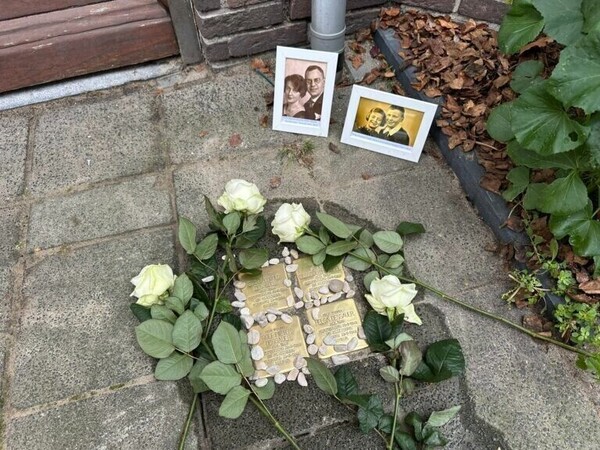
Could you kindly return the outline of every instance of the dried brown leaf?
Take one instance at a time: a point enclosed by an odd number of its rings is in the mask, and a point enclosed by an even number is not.
[[[579,284],[579,289],[583,291],[584,293],[589,294],[600,294],[600,279],[596,279],[585,282]]]
[[[237,146],[241,145],[242,141],[241,135],[237,133],[231,135],[228,141],[229,142],[229,146],[234,147],[239,147]]]

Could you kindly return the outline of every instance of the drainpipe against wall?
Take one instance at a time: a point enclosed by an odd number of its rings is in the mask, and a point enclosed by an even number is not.
[[[312,0],[311,9],[311,21],[308,32],[311,46],[312,49],[338,53],[338,58],[336,70],[336,82],[341,81],[344,58],[344,44],[346,25],[345,27],[346,0]]]

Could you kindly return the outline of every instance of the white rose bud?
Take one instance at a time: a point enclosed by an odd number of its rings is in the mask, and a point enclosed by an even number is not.
[[[233,211],[245,212],[249,214],[257,214],[263,211],[263,208],[266,203],[266,199],[261,195],[256,185],[240,179],[233,179],[226,184],[224,193],[218,198],[217,203],[225,209],[225,213],[229,213]]]
[[[411,303],[417,292],[414,284],[402,284],[396,276],[392,275],[386,275],[381,279],[377,278],[373,280],[370,286],[371,294],[366,294],[365,297],[376,312],[383,315],[388,315],[391,321],[396,315],[403,314],[405,321],[421,325],[422,321],[417,315]]]
[[[295,242],[299,237],[303,235],[305,230],[309,224],[311,219],[308,213],[304,209],[302,204],[288,203],[283,203],[277,211],[271,224],[273,228],[272,232],[280,238],[280,242]]]
[[[168,290],[173,287],[175,279],[173,272],[169,265],[160,264],[162,265],[149,265],[143,268],[139,274],[130,281],[136,287],[130,296],[138,297],[137,303],[143,306],[149,307],[155,304],[161,304]]]

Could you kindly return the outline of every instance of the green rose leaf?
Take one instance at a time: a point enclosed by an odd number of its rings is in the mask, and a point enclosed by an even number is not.
[[[328,272],[334,269],[339,266],[340,262],[343,260],[344,256],[342,255],[336,256],[330,255],[326,255],[325,259],[323,262],[323,269],[327,272]]]
[[[333,256],[341,256],[347,254],[358,246],[358,243],[355,241],[338,241],[331,244],[326,247],[326,254]]]
[[[389,434],[391,434],[393,425],[393,416],[386,414],[380,418],[377,428],[384,433]]]
[[[404,342],[413,340],[413,338],[409,335],[405,333],[401,332],[400,332],[392,338],[386,341],[386,343],[390,348],[395,349],[399,347]]]
[[[178,314],[182,314],[185,310],[185,305],[184,301],[180,298],[175,296],[170,296],[172,297],[168,297],[165,301],[165,305],[170,309],[174,311]]]
[[[372,250],[363,248],[358,248],[353,251],[347,255],[344,261],[344,265],[349,268],[359,271],[364,271],[370,268],[372,263],[368,261],[376,261],[376,256]]]
[[[308,364],[308,368],[318,387],[325,392],[330,395],[336,395],[338,391],[337,384],[336,380],[332,372],[320,361],[316,359],[310,358],[305,358]]]
[[[416,387],[415,382],[410,378],[404,378],[401,383],[402,389],[404,391],[405,395],[409,395],[413,393],[415,391]]]
[[[185,217],[181,216],[179,220],[178,233],[179,242],[184,249],[188,254],[193,254],[195,250],[196,246],[196,236],[197,230],[194,224]]]
[[[332,233],[336,236],[343,239],[350,237],[352,233],[348,226],[338,219],[332,216],[325,213],[320,212],[316,212],[317,217],[324,227],[325,227]]]
[[[324,263],[325,260],[327,256],[327,255],[324,248],[323,250],[312,256],[312,259],[313,265],[318,266]]]
[[[254,374],[255,369],[251,358],[251,354],[250,349],[248,345],[246,332],[242,330],[238,330],[238,332],[241,344],[241,348],[242,354],[240,362],[238,364],[239,370],[243,376],[248,377]],[[232,316],[234,317],[240,319],[236,316]]]
[[[589,129],[572,120],[560,102],[550,95],[547,89],[548,81],[534,85],[513,102],[511,126],[519,143],[525,147],[542,155],[555,154],[571,150],[583,144],[587,138]]]
[[[130,309],[136,318],[141,322],[143,322],[151,319],[152,318],[150,309],[134,302],[130,304]]]
[[[266,385],[261,387],[256,386],[253,388],[256,393],[257,397],[262,400],[268,400],[272,398],[275,392],[275,384],[273,380],[274,379],[269,379]]]
[[[200,302],[194,310],[194,313],[201,321],[206,319],[209,315],[210,313],[207,307],[204,303]]]
[[[298,249],[304,253],[310,255],[315,255],[321,251],[325,249],[326,246],[318,239],[312,236],[305,235],[298,238],[295,243]]]
[[[221,222],[221,218],[222,214],[218,213],[212,204],[209,198],[205,194],[204,197],[205,208],[209,219],[209,223],[212,227],[214,229],[225,231],[225,229]]]
[[[541,14],[544,20],[544,33],[551,37],[561,44],[569,46],[574,43],[582,36],[583,16],[581,9],[582,0],[572,0],[564,1],[532,0],[533,5]]]
[[[544,25],[544,21],[540,13],[531,5],[521,1],[515,0],[512,7],[507,13],[502,22],[498,35],[498,41],[500,48],[504,53],[511,54],[516,52],[525,45],[535,39],[541,31]]]
[[[266,231],[266,221],[262,215],[258,216],[253,215],[245,218],[242,227],[242,234],[237,237],[234,243],[234,247],[239,248],[250,248],[259,240],[263,237]]]
[[[358,239],[363,246],[368,247],[372,247],[374,243],[372,234],[369,230],[363,229],[359,235]]]
[[[395,269],[400,268],[403,264],[405,260],[403,256],[399,254],[394,254],[388,259],[384,266],[386,268],[391,269]]]
[[[397,233],[393,231],[380,231],[373,234],[373,239],[376,246],[384,252],[391,254],[396,253],[402,249],[403,243],[401,236]]]
[[[512,184],[504,191],[502,195],[505,200],[510,201],[514,200],[519,194],[523,193],[529,184],[530,170],[526,167],[521,166],[513,168],[507,175],[507,178]]]
[[[411,376],[420,364],[422,360],[422,354],[415,341],[413,340],[406,340],[400,344],[400,352],[402,357],[400,367],[399,373],[404,376]]]
[[[237,329],[232,325],[226,322],[221,322],[213,334],[211,341],[216,355],[221,362],[228,364],[238,364],[242,359],[243,355],[241,347],[243,346]]]
[[[183,301],[184,307],[189,301],[193,295],[194,288],[192,283],[188,276],[184,273],[179,276],[175,279],[174,285],[172,289],[172,296],[177,297]]]
[[[197,348],[200,345],[202,333],[202,325],[200,320],[191,310],[187,310],[176,320],[172,333],[173,343],[177,349],[186,352],[190,352]]]
[[[165,358],[171,354],[175,349],[172,340],[172,335],[173,325],[163,320],[151,319],[143,322],[135,328],[137,342],[145,353],[155,358]]]
[[[537,60],[528,60],[519,64],[515,69],[512,75],[512,79],[510,86],[515,92],[522,93],[533,84],[543,79],[540,76],[543,70],[544,66],[542,62]],[[513,138],[513,134],[507,141]],[[500,106],[509,104],[510,103],[505,103]],[[509,124],[510,122],[510,112],[509,114]]]
[[[223,218],[223,224],[226,230],[228,235],[235,235],[237,230],[241,224],[241,217],[239,212],[235,211],[226,214]]]
[[[387,382],[392,383],[398,382],[400,380],[400,376],[398,370],[392,366],[386,366],[381,368],[380,368],[379,372],[381,377]]]
[[[339,368],[336,372],[334,376],[336,381],[337,387],[337,396],[343,400],[349,396],[358,394],[358,384],[356,380],[348,366],[344,365]]]
[[[588,201],[587,188],[575,170],[570,172],[566,177],[557,179],[547,186],[541,191],[537,209],[543,212],[553,214],[568,214],[583,209]]]
[[[411,435],[407,433],[402,431],[396,430],[394,437],[395,442],[397,443],[401,450],[418,450],[417,444],[414,439]]]
[[[237,373],[234,367],[230,365],[227,365],[219,361],[215,361],[208,364],[200,374],[200,379],[213,391],[219,394],[226,395],[233,387],[241,385],[241,375]]]
[[[553,95],[562,101],[565,105],[579,107],[589,114],[600,110],[600,30],[596,30],[573,45],[566,48],[561,52],[559,63],[554,70],[550,79],[552,83],[550,88]]]
[[[407,222],[403,221],[396,227],[396,232],[402,236],[405,236],[413,234],[421,234],[426,232],[424,227],[421,223]]]
[[[582,11],[584,18],[583,33],[590,33],[595,30],[597,31],[600,30],[600,9],[598,6],[597,0],[583,0],[582,5]]]
[[[491,112],[486,123],[486,128],[489,135],[494,139],[500,142],[507,142],[514,138],[514,133],[511,128],[512,110],[513,102],[507,102],[495,107]]]
[[[154,375],[157,380],[170,381],[178,380],[188,375],[193,365],[193,360],[190,356],[182,354],[178,352],[174,352],[169,356],[163,359],[160,359],[155,369]]]
[[[235,419],[241,415],[245,408],[249,396],[252,392],[241,386],[235,386],[226,395],[219,409],[219,415],[226,418]]]
[[[430,426],[435,427],[440,427],[445,425],[454,418],[461,408],[462,406],[458,405],[441,411],[436,411],[431,414],[427,422]]]
[[[210,389],[208,387],[200,378],[200,374],[204,369],[210,362],[207,358],[200,357],[194,364],[188,376],[191,385],[193,390],[196,394],[204,392]]]
[[[328,245],[331,241],[331,239],[327,230],[324,226],[321,226],[319,229],[319,239],[326,245]]]
[[[165,320],[170,323],[173,324],[176,322],[177,318],[173,311],[163,305],[152,305],[150,310],[151,318],[159,320]]]
[[[438,447],[442,447],[447,444],[447,440],[441,435],[440,431],[434,428],[429,426],[426,424],[423,428],[423,443],[429,448]]]
[[[447,339],[431,344],[428,348],[425,354],[425,361],[424,359],[411,376],[416,379],[429,382],[438,382],[462,374],[465,367],[465,362],[461,347],[459,343],[456,339]]]
[[[258,269],[267,261],[268,257],[268,253],[267,249],[250,248],[252,249],[245,249],[240,251],[239,255],[239,259],[240,263],[244,268],[249,270],[254,269]]]
[[[376,271],[371,271],[364,277],[363,281],[364,287],[365,285],[366,290],[370,291],[370,288],[372,281],[379,277],[379,273]]]
[[[360,405],[357,415],[359,422],[359,426],[362,432],[366,433],[373,429],[377,427],[380,419],[383,415],[383,408],[380,399],[374,395],[370,397],[368,403],[365,407]]]
[[[387,318],[371,310],[366,313],[363,323],[363,328],[365,332],[367,342],[372,349],[376,351],[387,351],[389,348],[385,342],[392,336],[392,327]]]
[[[541,155],[531,150],[524,149],[515,139],[507,145],[507,153],[516,165],[520,166],[524,166],[535,169],[551,168],[566,169],[575,169],[583,166],[584,162],[586,156],[582,150],[578,149],[567,152],[549,155]]]
[[[216,251],[218,244],[218,235],[215,233],[211,233],[206,236],[195,248],[194,255],[198,260],[203,261],[213,257]]]
[[[422,440],[423,418],[413,411],[405,416],[404,421],[405,423],[413,428],[414,434],[417,440],[420,441]]]

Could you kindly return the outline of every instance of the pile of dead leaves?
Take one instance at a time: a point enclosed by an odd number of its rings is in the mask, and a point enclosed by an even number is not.
[[[500,52],[497,45],[496,32],[484,24],[469,20],[464,23],[457,23],[447,16],[434,17],[429,14],[410,10],[403,13],[397,8],[382,9],[378,26],[383,29],[391,28],[395,30],[401,43],[400,57],[417,68],[416,81],[412,86],[432,98],[443,96],[444,101],[441,117],[436,123],[449,138],[449,148],[460,146],[464,152],[476,149],[479,162],[487,172],[480,182],[485,189],[498,193],[507,187],[506,173],[513,167],[506,154],[504,145],[493,140],[486,132],[485,123],[490,111],[498,104],[512,100],[516,93],[509,87],[512,71],[521,60],[545,58],[546,67],[552,67],[558,59],[559,47],[548,38],[542,38],[525,48],[519,55],[509,58]]]

